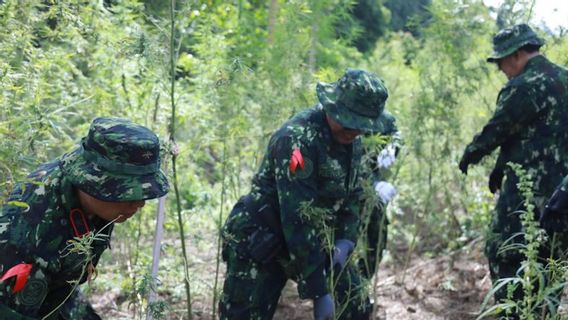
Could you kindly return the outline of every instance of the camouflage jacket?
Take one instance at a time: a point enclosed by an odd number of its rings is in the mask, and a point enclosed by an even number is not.
[[[565,150],[568,140],[568,70],[549,61],[544,56],[540,55],[529,60],[522,73],[509,81],[499,94],[496,109],[492,117],[482,130],[467,147],[465,152],[471,157],[472,163],[476,163],[495,149],[500,147],[500,152],[496,165],[496,169],[505,171],[509,179],[513,172],[505,164],[510,161],[522,165],[532,177],[535,182],[535,196],[544,199],[548,198],[562,179],[568,172],[568,154]]]
[[[568,191],[568,175],[564,177],[561,182],[557,188],[561,189],[563,191]]]
[[[297,114],[272,135],[260,168],[253,180],[250,194],[256,203],[271,203],[279,213],[286,246],[289,254],[289,262],[285,267],[298,282],[298,290],[301,298],[317,298],[329,292],[325,278],[325,263],[335,239],[347,239],[357,243],[359,220],[359,201],[361,190],[358,173],[362,150],[360,137],[349,145],[342,145],[334,141],[323,110],[319,105]],[[303,168],[299,165],[294,171],[290,165],[293,151],[298,149],[303,159]],[[240,216],[241,222],[238,228],[246,228],[253,223],[254,217]]]
[[[89,261],[96,265],[103,251],[108,247],[112,225],[102,229],[108,223],[99,218],[89,219],[84,215],[75,213],[71,216],[71,210],[79,207],[73,186],[67,180],[62,172],[60,159],[41,166],[27,177],[26,183],[16,187],[0,213],[0,276],[14,266],[22,263],[33,264],[27,283],[21,291],[13,293],[15,276],[0,283],[0,315],[10,315],[9,319],[25,319],[43,317],[59,306],[71,291],[76,282],[83,283],[87,278],[88,259],[85,255],[70,251],[69,241],[89,230],[93,232],[103,231],[99,233],[100,239],[92,242]]]

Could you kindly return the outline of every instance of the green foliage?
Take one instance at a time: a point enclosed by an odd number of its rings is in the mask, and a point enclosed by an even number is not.
[[[505,0],[499,7],[497,10],[497,18],[496,23],[498,28],[500,29],[512,26],[519,23],[528,23],[532,17],[534,13],[535,0]]]
[[[369,65],[378,66],[379,74],[385,77],[390,96],[387,106],[395,115],[404,138],[406,147],[399,157],[402,164],[396,182],[400,195],[392,208],[396,212],[404,215],[390,221],[396,232],[402,230],[398,237],[411,241],[411,246],[430,247],[442,243],[448,244],[458,239],[462,242],[479,233],[474,231],[479,229],[489,211],[487,203],[490,199],[487,192],[478,186],[470,196],[469,189],[457,168],[457,160],[466,142],[481,126],[480,111],[484,111],[482,120],[487,119],[492,102],[490,97],[496,97],[495,87],[487,85],[492,81],[484,57],[490,50],[488,41],[490,17],[481,3],[474,2],[469,5],[458,6],[452,1],[434,1],[429,9],[432,16],[429,26],[420,30],[424,41],[408,45],[413,39],[404,34],[399,34],[389,43],[380,46]],[[408,51],[405,47],[414,48],[412,62],[408,63]],[[478,180],[485,176],[474,172],[473,176]],[[400,223],[409,224],[408,228],[397,228]]]
[[[163,319],[167,319],[165,312],[168,308],[168,306],[166,302],[162,301],[158,301],[153,303],[152,303],[148,306],[149,312],[152,318],[158,320]]]
[[[545,244],[546,232],[539,228],[539,224],[535,217],[535,209],[532,177],[523,169],[521,165],[509,162],[508,166],[513,170],[519,179],[517,186],[523,196],[523,205],[526,209],[520,215],[523,230],[522,234],[516,234],[506,240],[499,249],[498,254],[503,254],[510,250],[522,252],[525,258],[515,277],[501,279],[495,283],[493,288],[487,295],[481,307],[482,311],[477,319],[481,319],[487,316],[499,313],[509,316],[513,313],[517,314],[523,319],[561,319],[560,315],[556,313],[556,309],[559,304],[558,297],[565,284],[564,277],[567,266],[566,262],[561,259],[549,259],[545,266],[539,259],[539,248]],[[503,287],[507,288],[507,299],[491,307],[484,310],[490,298]],[[513,299],[513,293],[520,286],[524,294],[522,300]],[[513,238],[523,237],[524,241],[520,243]],[[555,251],[553,239],[552,251]]]
[[[365,53],[371,51],[374,47],[377,40],[383,36],[387,32],[388,20],[389,20],[388,11],[383,5],[382,1],[372,0],[360,0],[354,2],[349,10],[351,15],[340,19],[336,24],[336,31],[341,39],[347,40],[351,40],[354,46],[361,52]]]
[[[153,78],[143,72],[149,60],[139,52],[139,41],[145,37],[139,22],[139,8],[131,2],[126,2],[120,16],[111,14],[96,2],[81,4],[77,1],[58,2],[47,5],[36,4],[32,1],[7,1],[0,5],[0,24],[4,32],[0,39],[2,46],[0,50],[2,95],[0,102],[5,107],[0,110],[0,150],[3,175],[18,180],[31,168],[70,149],[87,128],[90,121],[95,115],[113,115],[133,118],[147,124],[148,112],[153,108],[154,99],[150,96]],[[12,182],[8,182],[2,193],[9,192]],[[139,85],[149,90],[128,90]],[[124,23],[129,24],[130,28],[115,28]]]
[[[335,240],[334,229],[330,224],[333,223],[333,218],[330,209],[318,207],[313,205],[312,201],[300,203],[300,217],[304,223],[313,226],[313,229],[321,232],[318,236],[320,239],[322,247],[328,252],[332,252]]]
[[[431,0],[385,0],[385,5],[390,11],[390,26],[393,31],[405,31],[410,32],[415,35],[418,35],[420,28],[424,26],[429,18],[428,8],[432,2]]]

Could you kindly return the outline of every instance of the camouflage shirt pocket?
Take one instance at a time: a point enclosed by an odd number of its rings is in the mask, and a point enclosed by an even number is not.
[[[346,196],[347,192],[345,184],[346,173],[340,168],[330,165],[326,163],[319,168],[319,180],[318,182],[320,195],[327,198],[342,198]]]

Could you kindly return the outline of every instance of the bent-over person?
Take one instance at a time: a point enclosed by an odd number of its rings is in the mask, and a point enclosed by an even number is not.
[[[134,215],[145,204],[145,200],[164,196],[168,191],[168,181],[160,167],[160,144],[157,136],[147,128],[119,118],[97,118],[92,122],[88,134],[77,149],[39,167],[26,178],[25,182],[16,186],[2,209],[0,216],[0,318],[8,319],[100,319],[75,287],[95,275],[95,269],[103,251],[109,248],[111,234],[115,223],[122,223]],[[73,244],[83,240],[90,245],[79,251]]]
[[[272,135],[259,170],[253,179],[250,193],[240,199],[234,207],[223,228],[223,257],[227,264],[227,272],[220,304],[221,319],[272,319],[282,290],[289,278],[297,282],[300,299],[313,299],[315,319],[332,319],[335,313],[341,319],[368,319],[372,308],[356,264],[349,259],[359,236],[361,193],[359,172],[362,149],[360,135],[365,132],[382,132],[381,119],[388,93],[382,81],[374,74],[361,70],[349,69],[337,82],[330,84],[318,83],[316,88],[319,104],[296,114]],[[337,282],[335,290],[329,284],[330,277]]]

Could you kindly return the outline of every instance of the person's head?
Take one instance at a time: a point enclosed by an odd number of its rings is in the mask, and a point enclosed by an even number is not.
[[[534,31],[526,24],[519,24],[512,27],[506,28],[498,32],[493,39],[493,52],[491,56],[487,58],[487,62],[496,63],[499,69],[510,79],[517,76],[523,71],[526,64],[532,57],[540,54],[539,49],[544,44],[544,40],[538,37]]]
[[[125,221],[137,213],[138,209],[142,208],[145,204],[145,200],[119,201],[106,201],[100,200],[79,189],[77,192],[77,196],[82,209],[89,215],[98,217],[107,221],[113,221],[117,223],[120,223]]]
[[[326,119],[330,128],[334,140],[341,144],[351,144],[358,136],[362,134],[361,130],[349,128],[344,127],[336,121],[328,114],[326,114]]]
[[[330,84],[318,83],[316,89],[318,98],[326,114],[326,118],[331,130],[333,137],[338,143],[345,144],[350,144],[359,135],[366,132],[381,132],[383,128],[382,118],[386,100],[388,97],[388,92],[382,80],[375,75],[364,70],[348,69],[344,75],[336,82]]]
[[[145,200],[161,197],[168,192],[169,186],[165,175],[160,168],[160,145],[158,137],[149,129],[120,118],[95,118],[91,124],[88,135],[82,139],[80,147],[73,152],[62,157],[62,166],[65,178],[69,180],[77,190],[77,196],[81,206],[88,214],[97,216],[108,221],[123,222],[134,214],[140,208],[144,206]]]

